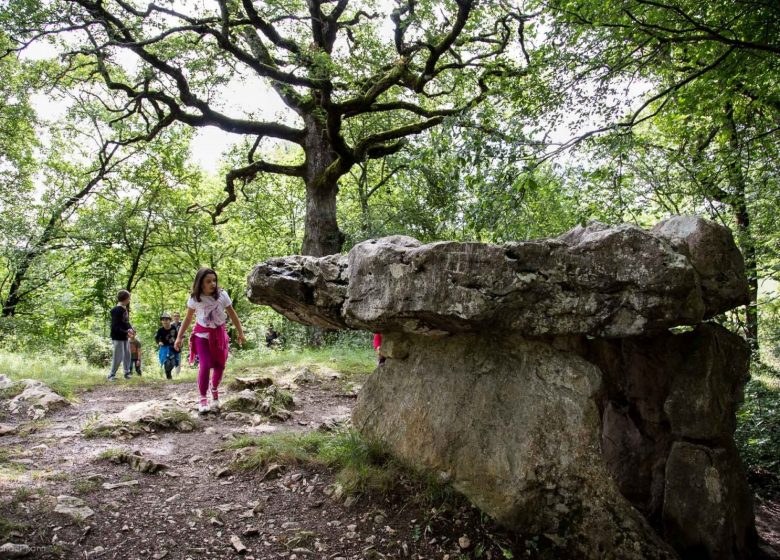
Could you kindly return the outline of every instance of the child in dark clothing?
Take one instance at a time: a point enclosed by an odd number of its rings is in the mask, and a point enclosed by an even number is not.
[[[112,381],[116,381],[116,371],[121,363],[123,366],[125,380],[131,378],[131,358],[128,337],[128,333],[133,330],[129,320],[129,313],[128,308],[130,303],[131,295],[129,291],[125,290],[119,290],[117,297],[117,305],[111,309],[111,329],[110,334],[113,346],[112,364],[107,380]]]
[[[174,344],[177,338],[178,331],[171,323],[171,316],[167,312],[162,314],[160,318],[162,326],[158,330],[155,336],[155,341],[157,342],[159,350],[159,361],[165,372],[166,378],[172,379],[171,373],[175,365],[175,353]]]
[[[137,334],[133,331],[129,331],[128,334],[131,359],[131,372],[134,366],[137,375],[141,376],[141,343],[138,339]]]

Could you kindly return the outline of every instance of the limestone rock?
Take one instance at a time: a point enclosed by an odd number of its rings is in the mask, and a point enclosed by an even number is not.
[[[712,558],[748,558],[747,552],[754,546],[756,538],[753,526],[752,494],[746,482],[744,469],[734,467],[739,465],[739,458],[735,448],[712,448],[685,442],[677,442],[673,446],[666,465],[666,491],[663,513],[664,538],[685,558],[703,557]]]
[[[654,227],[652,232],[670,242],[675,249],[686,255],[699,276],[705,307],[705,316],[710,317],[737,304],[746,304],[748,300],[748,284],[744,272],[744,263],[742,255],[737,247],[729,230],[714,223],[695,216],[676,216],[661,222]]]
[[[238,412],[248,412],[257,409],[260,405],[260,401],[256,393],[250,389],[245,389],[232,396],[224,403],[223,408],[225,411]]]
[[[750,349],[741,338],[714,324],[701,324],[690,332],[623,339],[583,341],[577,352],[599,367],[604,375],[602,431],[601,446],[606,465],[624,496],[655,523],[656,528],[684,557],[727,558],[749,558],[755,535],[750,490],[745,481],[744,470],[733,443],[736,413],[748,375]],[[714,485],[723,490],[720,494],[706,494]],[[711,481],[706,489],[699,488],[707,480]]]
[[[423,245],[411,238],[393,237],[359,243],[346,256],[282,258],[258,265],[249,277],[249,297],[299,322],[333,328],[354,328],[382,332],[385,361],[361,387],[351,423],[368,439],[377,440],[396,458],[439,475],[500,523],[526,535],[535,534],[551,545],[554,558],[676,558],[675,548],[682,558],[745,559],[753,556],[755,535],[751,496],[733,440],[735,416],[748,375],[749,352],[744,340],[704,320],[748,301],[743,261],[727,229],[694,216],[669,218],[650,231],[628,225],[612,227],[596,223],[574,229],[556,238],[500,245],[444,242]],[[669,327],[691,325],[690,331],[673,334]],[[325,492],[338,500],[338,488]]]
[[[16,382],[11,379],[7,376],[3,374],[0,374],[0,390],[3,390],[8,388],[16,384]]]
[[[139,485],[139,480],[130,480],[117,483],[103,483],[102,488],[106,490],[111,490],[119,488],[130,487]]]
[[[175,403],[170,401],[154,400],[144,401],[131,404],[124,409],[116,416],[116,420],[128,423],[166,425],[168,420],[172,415],[187,414],[186,410],[180,407]]]
[[[352,248],[348,255],[317,258],[296,256],[270,260],[255,267],[248,279],[250,301],[268,305],[297,322],[331,328],[355,328],[382,332],[397,331],[433,335],[449,333],[506,330],[527,335],[576,334],[609,337],[624,337],[661,331],[676,325],[691,325],[747,301],[744,267],[735,244],[724,227],[692,217],[679,217],[659,225],[657,233],[629,225],[610,227],[597,223],[575,229],[557,238],[500,245],[446,242],[423,245],[412,239],[398,236],[363,242]]]
[[[405,361],[389,360],[364,383],[353,413],[353,423],[367,438],[381,441],[397,457],[436,472],[445,471],[456,488],[503,525],[529,533],[559,535],[559,554],[585,558],[674,558],[673,552],[659,539],[641,515],[622,497],[607,473],[599,451],[599,412],[594,399],[602,387],[599,369],[578,356],[555,349],[546,344],[513,337],[498,340],[474,335],[458,335],[434,340],[422,336],[408,341],[409,355]]]
[[[94,515],[94,511],[85,504],[83,500],[72,496],[62,495],[57,497],[57,504],[54,510],[56,512],[68,515],[78,520],[82,520]]]
[[[11,435],[15,433],[18,429],[18,425],[12,425],[0,423],[0,436]]]
[[[198,423],[187,410],[174,401],[160,400],[151,400],[134,403],[124,408],[121,412],[103,417],[90,427],[96,433],[110,433],[114,437],[125,437],[129,438],[153,429],[186,431],[192,431]]]
[[[274,380],[270,377],[256,376],[242,377],[244,376],[238,376],[229,384],[229,390],[238,392],[247,389],[254,390],[268,387],[274,384]]]
[[[110,459],[112,463],[121,464],[126,464],[135,470],[143,473],[152,474],[170,468],[166,465],[144,457],[138,452],[122,452],[115,455]]]
[[[24,415],[33,420],[38,420],[44,417],[50,412],[71,405],[66,399],[55,392],[42,382],[37,380],[25,379],[18,382],[25,387],[20,393],[8,401],[5,406],[9,413],[14,414]]]
[[[328,328],[340,328],[344,325],[339,318],[340,309],[346,292],[346,258],[340,255],[333,255],[321,258],[302,256],[287,257],[269,260],[255,268],[250,276],[248,298],[255,303],[265,303],[291,319],[307,324]],[[273,300],[267,299],[266,295],[271,289],[274,294]]]

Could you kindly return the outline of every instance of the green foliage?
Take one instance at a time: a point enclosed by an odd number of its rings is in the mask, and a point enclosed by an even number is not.
[[[41,380],[59,394],[67,398],[72,398],[76,390],[90,387],[103,381],[107,372],[82,363],[65,361],[61,356],[45,352],[35,353],[12,353],[5,351],[0,351],[0,373],[9,376],[12,380],[30,379]]]
[[[106,367],[110,365],[112,357],[113,347],[110,339],[90,331],[82,331],[74,334],[66,343],[66,354],[72,361],[82,361],[91,366],[100,367]]]
[[[773,496],[780,494],[780,371],[757,362],[752,365],[751,378],[745,388],[745,400],[737,415],[738,423],[735,438],[740,454],[748,469],[750,481],[758,493]]]

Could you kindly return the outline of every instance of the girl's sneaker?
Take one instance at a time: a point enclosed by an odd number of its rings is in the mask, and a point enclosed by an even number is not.
[[[198,408],[198,412],[201,414],[204,414],[209,412],[209,408],[208,403],[206,398],[202,398],[200,401]]]
[[[220,401],[218,398],[212,400],[210,406],[210,410],[216,412],[220,411],[221,406]]]

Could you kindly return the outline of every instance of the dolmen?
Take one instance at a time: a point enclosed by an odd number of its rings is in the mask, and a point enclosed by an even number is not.
[[[353,424],[367,438],[380,441],[395,456],[414,466],[434,471],[501,524],[521,534],[538,536],[555,558],[695,558],[751,558],[756,540],[752,496],[733,438],[736,414],[748,376],[750,349],[742,339],[710,319],[749,301],[742,257],[728,229],[697,217],[678,215],[647,230],[631,225],[588,224],[554,238],[501,244],[446,242],[423,244],[409,237],[396,236],[362,242],[344,255],[274,258],[256,266],[247,279],[249,300],[269,306],[294,321],[332,329],[360,329],[382,333],[385,359],[363,386],[353,412]]]

